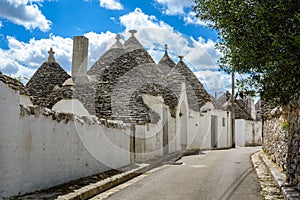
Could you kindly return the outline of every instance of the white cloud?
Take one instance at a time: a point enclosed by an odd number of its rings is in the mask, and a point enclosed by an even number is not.
[[[0,69],[3,73],[12,75],[14,77],[21,75],[23,77],[30,78],[38,67],[47,59],[48,55],[48,51],[52,46],[55,53],[55,57],[58,62],[67,70],[71,68],[70,64],[72,59],[71,55],[72,51],[72,40],[69,38],[63,38],[59,36],[50,35],[50,37],[46,39],[35,40],[34,38],[27,43],[19,41],[14,38],[9,36],[7,37],[8,45],[8,49],[6,50],[0,49],[0,63],[2,63]]]
[[[90,32],[83,35],[88,38],[89,38],[89,62],[88,66],[90,66],[96,62],[100,56],[104,54],[115,42],[115,38],[116,34],[108,31],[104,33],[103,32],[99,34],[94,32]]]
[[[216,51],[214,47],[215,43],[211,40],[206,41],[200,37],[196,40],[188,37],[176,31],[169,25],[162,21],[160,21],[154,16],[150,16],[142,12],[142,9],[137,8],[132,12],[120,17],[120,23],[126,27],[126,31],[133,29],[137,29],[138,31],[136,35],[140,41],[149,51],[158,56],[154,56],[156,61],[161,58],[165,43],[168,44],[170,54],[173,54],[174,60],[179,55],[184,55],[191,65],[195,66],[195,67],[215,69],[217,68],[217,61],[220,56],[220,53]],[[125,37],[129,37],[129,34],[125,33]],[[157,53],[157,49],[160,49],[160,53]]]
[[[131,35],[127,31],[134,29],[138,30],[136,36],[145,47],[150,51],[153,52],[158,51],[154,49],[160,48],[163,50],[165,44],[169,44],[169,48],[170,52],[177,52],[179,48],[182,51],[187,52],[186,46],[188,45],[188,41],[181,33],[174,31],[173,27],[172,27],[164,22],[159,20],[154,16],[143,13],[141,9],[137,8],[134,11],[126,15],[121,16],[120,19],[121,24],[126,27],[126,32],[124,33],[124,37],[127,38]],[[155,58],[156,60],[161,58]]]
[[[216,43],[211,40],[206,41],[201,37],[200,37],[196,40],[192,38],[191,37],[192,43],[192,47],[185,57],[195,68],[203,70],[208,69],[212,70],[216,70],[219,68],[217,64],[218,59],[221,57],[221,53],[215,49],[215,44]]]
[[[199,79],[210,94],[214,95],[215,92],[223,92],[230,91],[231,87],[231,76],[228,74],[223,73],[225,72],[215,71],[206,70],[202,71],[194,72]]]
[[[176,0],[155,0],[158,5],[160,5],[161,8],[163,13],[167,15],[178,15],[182,16],[185,23],[188,24],[192,24],[197,25],[206,26],[209,24],[208,23],[199,19],[195,17],[195,13],[192,10],[192,9],[195,4],[193,0],[184,0],[180,1]]]
[[[197,16],[195,16],[196,14],[192,11],[190,12],[186,14],[185,13],[184,20],[186,24],[192,24],[204,26],[208,26],[209,23],[205,21],[201,20],[195,17]]]
[[[4,18],[12,22],[13,23],[24,26],[25,28],[29,30],[33,29],[38,28],[42,31],[46,32],[46,31],[50,30],[51,23],[52,22],[46,19],[46,18],[41,12],[38,6],[39,5],[44,1],[42,0],[21,0],[23,1],[17,0],[0,0],[0,17]]]
[[[230,77],[218,71],[217,61],[221,54],[214,49],[214,42],[210,40],[207,41],[200,37],[196,39],[188,37],[176,31],[169,25],[164,22],[159,20],[154,16],[150,16],[142,12],[142,10],[137,8],[136,10],[121,17],[120,22],[126,29],[124,33],[120,33],[125,40],[130,36],[127,30],[134,29],[138,30],[136,37],[144,46],[152,56],[157,63],[164,54],[164,45],[168,43],[168,53],[176,63],[178,60],[178,55],[184,55],[184,60],[196,73],[200,80],[208,90],[213,92],[230,84]],[[47,38],[38,40],[32,39],[26,43],[19,41],[12,37],[7,37],[9,49],[5,50],[0,49],[0,62],[5,64],[0,66],[0,71],[15,76],[21,75],[29,78],[40,65],[49,57],[47,53],[51,46],[55,52],[55,57],[57,61],[66,71],[70,73],[72,56],[72,39],[51,35]],[[115,41],[115,33],[107,31],[101,33],[89,32],[84,34],[89,40],[89,67],[106,51],[110,48]]]
[[[126,30],[136,29],[151,28],[171,28],[170,26],[161,21],[158,21],[156,17],[152,15],[148,15],[144,13],[143,12],[140,8],[136,8],[133,12],[127,14],[120,17],[120,23],[126,27]]]
[[[123,5],[117,0],[100,0],[100,6],[106,8],[106,9],[115,10],[121,10],[123,9]]]
[[[194,3],[193,0],[179,0],[181,1],[175,0],[154,0],[163,7],[162,8],[162,9],[165,14],[169,15],[173,15],[184,14],[185,12],[185,8],[191,8]]]
[[[157,63],[160,60],[164,52],[164,45],[168,43],[168,53],[176,63],[179,55],[183,55],[185,63],[195,71],[206,88],[211,91],[214,91],[230,84],[230,77],[223,73],[218,71],[218,67],[217,62],[221,55],[214,47],[216,43],[211,40],[206,41],[201,37],[196,39],[184,35],[176,31],[169,25],[162,21],[160,21],[154,16],[143,13],[141,9],[137,8],[132,12],[120,17],[120,22],[126,29],[126,31],[133,29],[138,30],[136,37],[144,46],[152,56]],[[130,34],[124,33],[125,38],[129,38]]]
[[[57,36],[51,34],[48,38],[37,40],[33,38],[27,43],[20,41],[13,37],[9,36],[7,38],[8,45],[8,49],[6,50],[0,48],[0,63],[3,63],[0,67],[0,71],[13,77],[21,76],[23,77],[30,78],[33,74],[41,65],[48,57],[48,52],[51,46],[55,52],[54,56],[57,62],[69,73],[71,72],[72,60],[72,50],[73,42],[71,38],[65,38]],[[92,32],[90,32],[83,35],[89,38],[89,66],[91,66],[104,52],[110,48],[115,41],[115,33],[108,32],[99,34]],[[24,79],[21,81],[26,82],[26,80]]]

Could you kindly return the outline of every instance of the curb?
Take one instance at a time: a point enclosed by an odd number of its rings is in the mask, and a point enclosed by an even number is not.
[[[111,177],[93,184],[86,186],[74,191],[74,192],[61,196],[60,196],[56,199],[60,200],[84,200],[92,197],[111,188],[123,183],[149,170],[151,165],[147,164],[139,164],[139,167],[135,169]]]
[[[277,169],[272,162],[268,159],[266,155],[261,151],[259,154],[259,155],[264,163],[267,167],[270,173],[280,189],[285,199],[290,200],[300,200],[300,192],[295,188],[287,186],[285,182],[286,178],[286,176]]]
[[[137,164],[139,167],[135,169],[122,173],[103,180],[96,183],[91,184],[87,186],[83,187],[68,194],[64,195],[58,197],[57,200],[85,200],[90,198],[96,195],[128,181],[129,180],[134,178],[146,172],[163,164],[171,163],[174,162],[180,158],[181,158],[181,153],[182,152],[179,151],[163,156],[158,159],[156,159],[150,160],[145,163]]]

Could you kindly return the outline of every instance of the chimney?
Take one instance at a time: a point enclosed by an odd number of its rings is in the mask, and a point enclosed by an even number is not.
[[[88,82],[87,73],[88,53],[88,38],[87,38],[83,36],[74,36],[73,39],[73,47],[72,66],[72,78],[74,83],[77,84],[83,84]]]

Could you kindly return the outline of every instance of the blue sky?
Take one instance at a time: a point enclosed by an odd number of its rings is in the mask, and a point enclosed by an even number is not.
[[[221,54],[213,48],[218,37],[217,32],[207,28],[205,23],[195,18],[192,10],[193,0],[133,0],[129,1],[120,0],[0,0],[0,71],[15,77],[20,75],[25,78],[21,80],[26,83],[26,78],[30,78],[47,57],[47,52],[52,46],[55,53],[55,58],[66,71],[70,73],[72,56],[72,37],[76,35],[84,35],[89,38],[89,67],[115,42],[114,38],[116,34],[120,34],[123,42],[129,37],[128,30],[135,29],[139,32],[135,35],[157,62],[162,57],[164,50],[164,45],[168,43],[169,53],[176,62],[179,55],[184,55],[184,60],[191,68],[210,93],[227,91],[230,87],[230,76],[218,71],[217,61]]]

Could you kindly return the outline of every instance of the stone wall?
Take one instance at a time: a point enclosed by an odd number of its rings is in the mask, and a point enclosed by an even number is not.
[[[299,150],[300,142],[300,100],[299,95],[295,100],[291,101],[289,105],[283,108],[276,108],[267,113],[263,117],[263,148],[265,152],[269,155],[271,160],[277,164],[287,175],[287,182],[292,185],[296,185],[300,188],[300,148]]]

